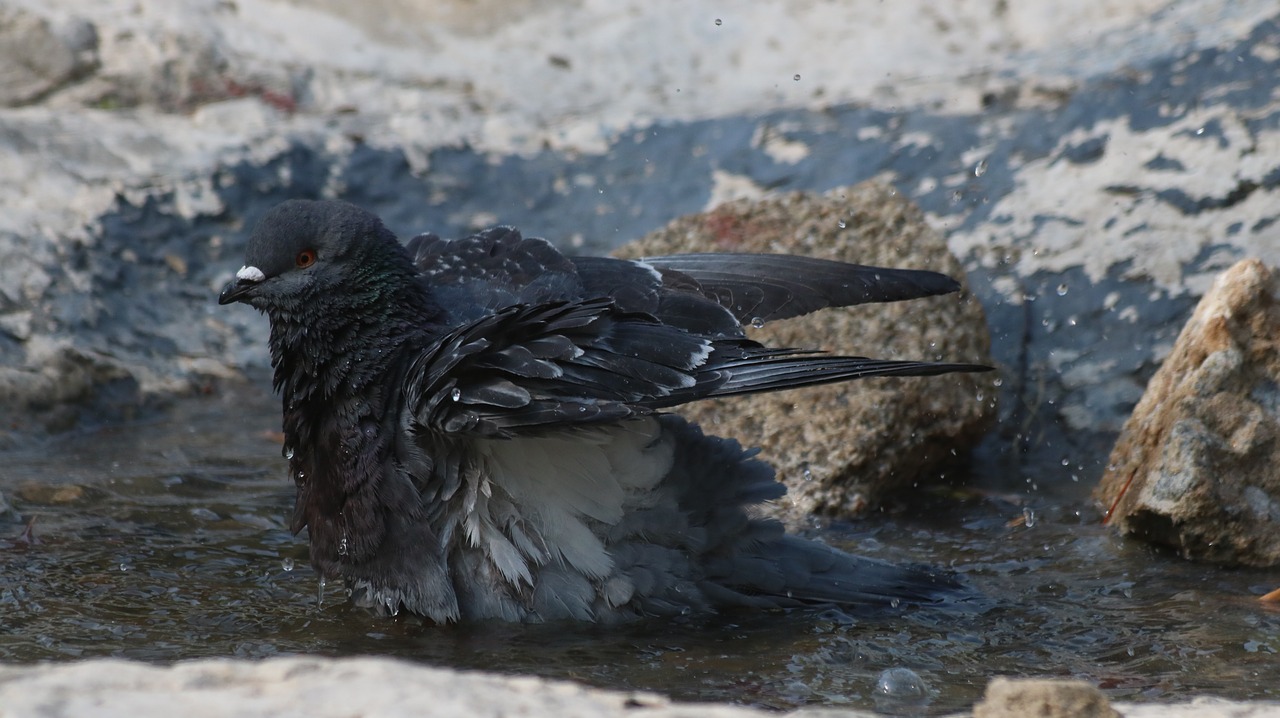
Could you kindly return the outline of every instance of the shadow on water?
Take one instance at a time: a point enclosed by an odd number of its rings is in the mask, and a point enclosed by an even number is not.
[[[990,675],[1081,677],[1100,685],[1114,699],[1163,702],[1205,693],[1226,697],[1280,699],[1280,610],[1268,609],[1256,597],[1280,584],[1277,572],[1236,571],[1189,563],[1117,538],[1101,526],[1080,485],[1022,496],[941,492],[922,497],[913,508],[824,532],[825,540],[867,555],[953,566],[996,603],[984,612],[908,609],[856,617],[833,610],[720,616],[674,623],[655,621],[620,627],[495,625],[437,628],[407,618],[379,619],[346,605],[341,587],[329,586],[318,605],[317,581],[306,561],[306,543],[289,535],[283,520],[292,500],[279,452],[277,404],[256,388],[180,403],[161,420],[70,435],[0,454],[0,492],[16,510],[0,516],[0,661],[21,662],[115,656],[158,662],[217,656],[256,658],[287,654],[395,656],[437,665],[569,678],[604,687],[655,690],[686,700],[724,700],[779,709],[809,704],[846,705],[906,714],[937,714],[964,708],[978,698]],[[34,544],[22,538],[24,524],[34,516]]]

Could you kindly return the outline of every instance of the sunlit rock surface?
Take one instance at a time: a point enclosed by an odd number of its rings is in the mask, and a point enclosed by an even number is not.
[[[4,718],[58,718],[93,715],[97,718],[195,718],[304,716],[308,718],[430,716],[560,718],[754,718],[783,715],[798,718],[873,718],[873,712],[836,708],[804,708],[785,714],[737,706],[673,702],[653,693],[609,691],[538,678],[514,678],[420,666],[402,661],[374,658],[329,660],[291,656],[260,661],[199,660],[164,667],[107,658],[68,664],[0,667],[0,715]],[[974,718],[1026,717],[1109,718],[1116,714],[1097,690],[1063,681],[1013,681],[998,679],[988,689],[986,701],[975,708]],[[1201,699],[1189,703],[1156,705],[1116,704],[1125,718],[1262,718],[1280,715],[1280,706]]]
[[[869,379],[833,386],[701,402],[681,411],[713,433],[762,447],[762,457],[775,466],[790,491],[774,508],[795,518],[815,513],[850,517],[875,507],[886,492],[933,482],[959,464],[995,420],[999,374],[959,374],[927,377]],[[927,225],[921,211],[884,183],[869,182],[853,187],[834,189],[824,195],[793,193],[766,200],[740,200],[724,204],[706,213],[683,217],[618,252],[630,257],[676,253],[726,251],[797,254],[878,266],[937,270],[963,281],[964,269],[950,253],[941,235]],[[824,311],[748,329],[749,336],[771,346],[815,348],[836,353],[879,358],[991,363],[989,337],[981,306],[967,289],[953,295]]]
[[[1280,566],[1280,406],[1280,275],[1257,260],[1244,260],[1223,273],[1206,293],[1120,435],[1095,496],[1111,510],[1110,521],[1126,533],[1174,548],[1188,558],[1256,566]]]
[[[1027,718],[1033,716],[1040,718],[1121,718],[1105,697],[1095,686],[1084,682],[1064,680],[1012,680],[998,677],[988,684],[983,700],[974,706],[973,718]]]

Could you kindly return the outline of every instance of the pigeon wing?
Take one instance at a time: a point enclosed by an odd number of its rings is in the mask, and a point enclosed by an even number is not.
[[[691,254],[649,257],[642,260],[665,276],[671,275],[671,291],[697,292],[729,310],[739,322],[763,322],[803,315],[823,308],[847,306],[865,303],[898,301],[955,292],[961,285],[947,275],[925,270],[882,268],[800,256],[772,254],[697,253]]]
[[[439,432],[505,436],[551,428],[613,420],[651,412],[655,406],[679,404],[713,391],[728,376],[700,371],[712,349],[711,341],[666,325],[649,315],[620,312],[608,297],[589,300],[511,306],[450,331],[417,357],[408,372],[407,395],[418,423]]]

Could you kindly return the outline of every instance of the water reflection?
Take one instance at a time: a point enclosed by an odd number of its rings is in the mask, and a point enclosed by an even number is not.
[[[1060,496],[1042,488],[1032,511],[1007,497],[942,491],[922,498],[921,506],[826,534],[830,541],[867,554],[955,566],[996,603],[985,612],[903,610],[868,616],[834,611],[735,615],[619,627],[490,625],[438,628],[407,618],[380,620],[347,605],[341,587],[329,585],[320,602],[304,544],[283,527],[292,492],[279,453],[277,405],[255,390],[181,403],[160,420],[65,437],[0,455],[0,492],[18,512],[0,516],[0,660],[25,662],[111,655],[159,662],[218,655],[255,658],[286,654],[397,656],[432,664],[569,678],[605,687],[658,690],[682,699],[719,700],[782,708],[809,704],[846,705],[894,712],[940,714],[970,705],[992,674],[1080,677],[1099,683],[1114,700],[1174,700],[1199,692],[1239,698],[1280,698],[1280,611],[1267,610],[1256,597],[1280,584],[1277,573],[1233,571],[1187,563],[1119,539],[1100,527],[1078,484]],[[21,540],[25,522],[34,515],[33,542]]]

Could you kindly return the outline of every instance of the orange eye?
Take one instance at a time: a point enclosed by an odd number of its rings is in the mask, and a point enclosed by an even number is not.
[[[317,258],[316,254],[314,250],[307,249],[298,253],[295,259],[295,266],[298,268],[307,268],[314,264]]]

